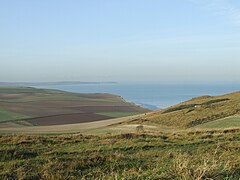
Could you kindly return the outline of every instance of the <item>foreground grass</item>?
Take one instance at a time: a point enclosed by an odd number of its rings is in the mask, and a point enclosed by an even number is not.
[[[240,179],[240,130],[220,130],[218,131],[194,131],[174,133],[154,134],[127,134],[113,135],[91,136],[75,135],[53,136],[0,136],[0,179],[208,179]]]

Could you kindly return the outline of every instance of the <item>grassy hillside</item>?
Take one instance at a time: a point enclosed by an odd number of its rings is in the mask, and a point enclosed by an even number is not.
[[[235,115],[240,114],[240,92],[236,92],[234,93],[228,94],[221,96],[212,97],[210,96],[206,96],[195,98],[177,105],[158,111],[151,113],[143,118],[132,121],[132,123],[150,124],[154,125],[167,126],[178,128],[189,128],[220,119]],[[227,125],[230,127],[232,126]]]
[[[96,121],[118,117],[121,117],[141,113],[148,112],[149,110],[127,102],[119,96],[108,94],[102,94],[98,93],[94,94],[87,94],[71,93],[57,90],[39,89],[28,87],[0,87],[0,122],[11,122],[23,125],[27,125],[31,124],[35,126],[38,125],[54,125],[67,124]],[[4,124],[0,124],[0,128],[4,128]]]
[[[54,136],[0,136],[0,179],[98,179],[200,179],[240,179],[240,131],[232,129],[221,131],[192,131],[169,133],[147,134],[129,134],[94,136],[85,136],[78,134],[74,135]]]
[[[220,119],[206,123],[198,125],[198,126],[195,127],[197,128],[210,128],[214,129],[225,128],[229,128],[240,127],[240,116],[238,115],[234,115],[236,116],[232,116]]]

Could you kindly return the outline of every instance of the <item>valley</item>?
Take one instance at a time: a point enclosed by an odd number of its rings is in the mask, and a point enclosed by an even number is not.
[[[223,179],[230,179],[237,180],[240,176],[240,116],[239,112],[240,106],[240,93],[236,92],[219,96],[208,96],[198,97],[162,110],[152,111],[127,102],[118,96],[109,94],[83,94],[71,93],[54,90],[23,88],[17,89],[1,88],[0,93],[1,116],[0,129],[0,179],[103,179]]]

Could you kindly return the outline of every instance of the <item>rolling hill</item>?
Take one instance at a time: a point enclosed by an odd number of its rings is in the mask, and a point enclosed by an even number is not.
[[[125,101],[122,97],[110,94],[102,94],[98,93],[94,94],[83,94],[66,92],[57,90],[41,89],[26,87],[0,87],[0,127],[2,128],[8,126],[40,126],[58,125],[91,122],[127,116],[142,113],[149,112],[150,110]]]
[[[155,125],[160,126],[166,126],[176,128],[184,128],[203,127],[207,128],[210,123],[215,121],[219,123],[216,127],[235,127],[237,123],[240,128],[239,117],[236,116],[240,114],[240,92],[234,92],[234,93],[222,95],[223,96],[205,96],[194,98],[190,100],[168,108],[150,113],[146,116],[139,119],[132,120],[130,123],[147,124]],[[233,116],[236,118],[230,122],[234,122],[232,125],[228,123],[228,125],[224,126],[225,123],[230,121],[229,118]],[[202,126],[207,122],[206,126]],[[226,120],[221,120],[223,118]],[[209,127],[214,127],[213,125]],[[216,121],[220,120],[222,121]]]
[[[86,113],[100,114],[104,116],[122,116],[121,112],[115,112],[120,106],[122,113],[128,113],[127,109],[138,108],[137,114],[147,111],[130,103],[125,102],[121,97],[107,94],[76,94],[58,91],[22,88],[24,89],[10,91],[2,90],[0,108],[5,107],[1,114],[3,118],[12,117],[11,121],[0,123],[0,147],[0,179],[129,179],[236,179],[240,178],[240,129],[239,122],[240,118],[239,111],[240,93],[238,92],[215,97],[206,96],[195,98],[180,104],[158,111],[150,112],[127,117],[72,124],[47,125],[35,126],[31,125],[32,113],[48,113],[64,111],[69,107],[73,111],[80,109]],[[28,120],[18,120],[23,116],[28,116]],[[142,124],[144,128],[137,131],[138,126]],[[23,111],[23,107],[28,107],[27,111]],[[39,111],[36,107],[41,107],[43,111]],[[108,112],[102,112],[108,106]],[[8,128],[1,127],[8,124]],[[46,112],[43,108],[49,108]],[[66,117],[65,121],[70,120]],[[75,105],[73,109],[71,104]]]

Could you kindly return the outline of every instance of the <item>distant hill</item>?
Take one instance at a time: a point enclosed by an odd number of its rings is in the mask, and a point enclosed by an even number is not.
[[[0,87],[0,127],[3,128],[6,124],[9,126],[24,126],[53,125],[70,124],[86,122],[90,122],[121,117],[133,115],[141,113],[149,112],[150,110],[125,101],[122,97],[116,95],[100,93],[87,94],[73,93],[63,91],[47,89],[40,89],[28,87]]]
[[[240,114],[240,92],[236,92],[220,96],[205,96],[194,98],[190,100],[168,108],[153,112],[147,115],[143,118],[132,121],[132,123],[150,124],[168,126],[178,128],[188,128],[198,126],[202,124],[210,122],[224,118],[229,117]],[[231,120],[236,124],[236,118],[238,118],[240,122],[239,116],[235,116],[235,120]],[[223,122],[225,121],[220,121]],[[217,125],[220,126],[222,125]]]
[[[41,86],[58,85],[69,85],[86,84],[115,84],[118,82],[113,82],[109,81],[105,82],[91,82],[75,81],[60,81],[58,82],[0,82],[0,86],[25,86],[23,87],[30,86]]]

